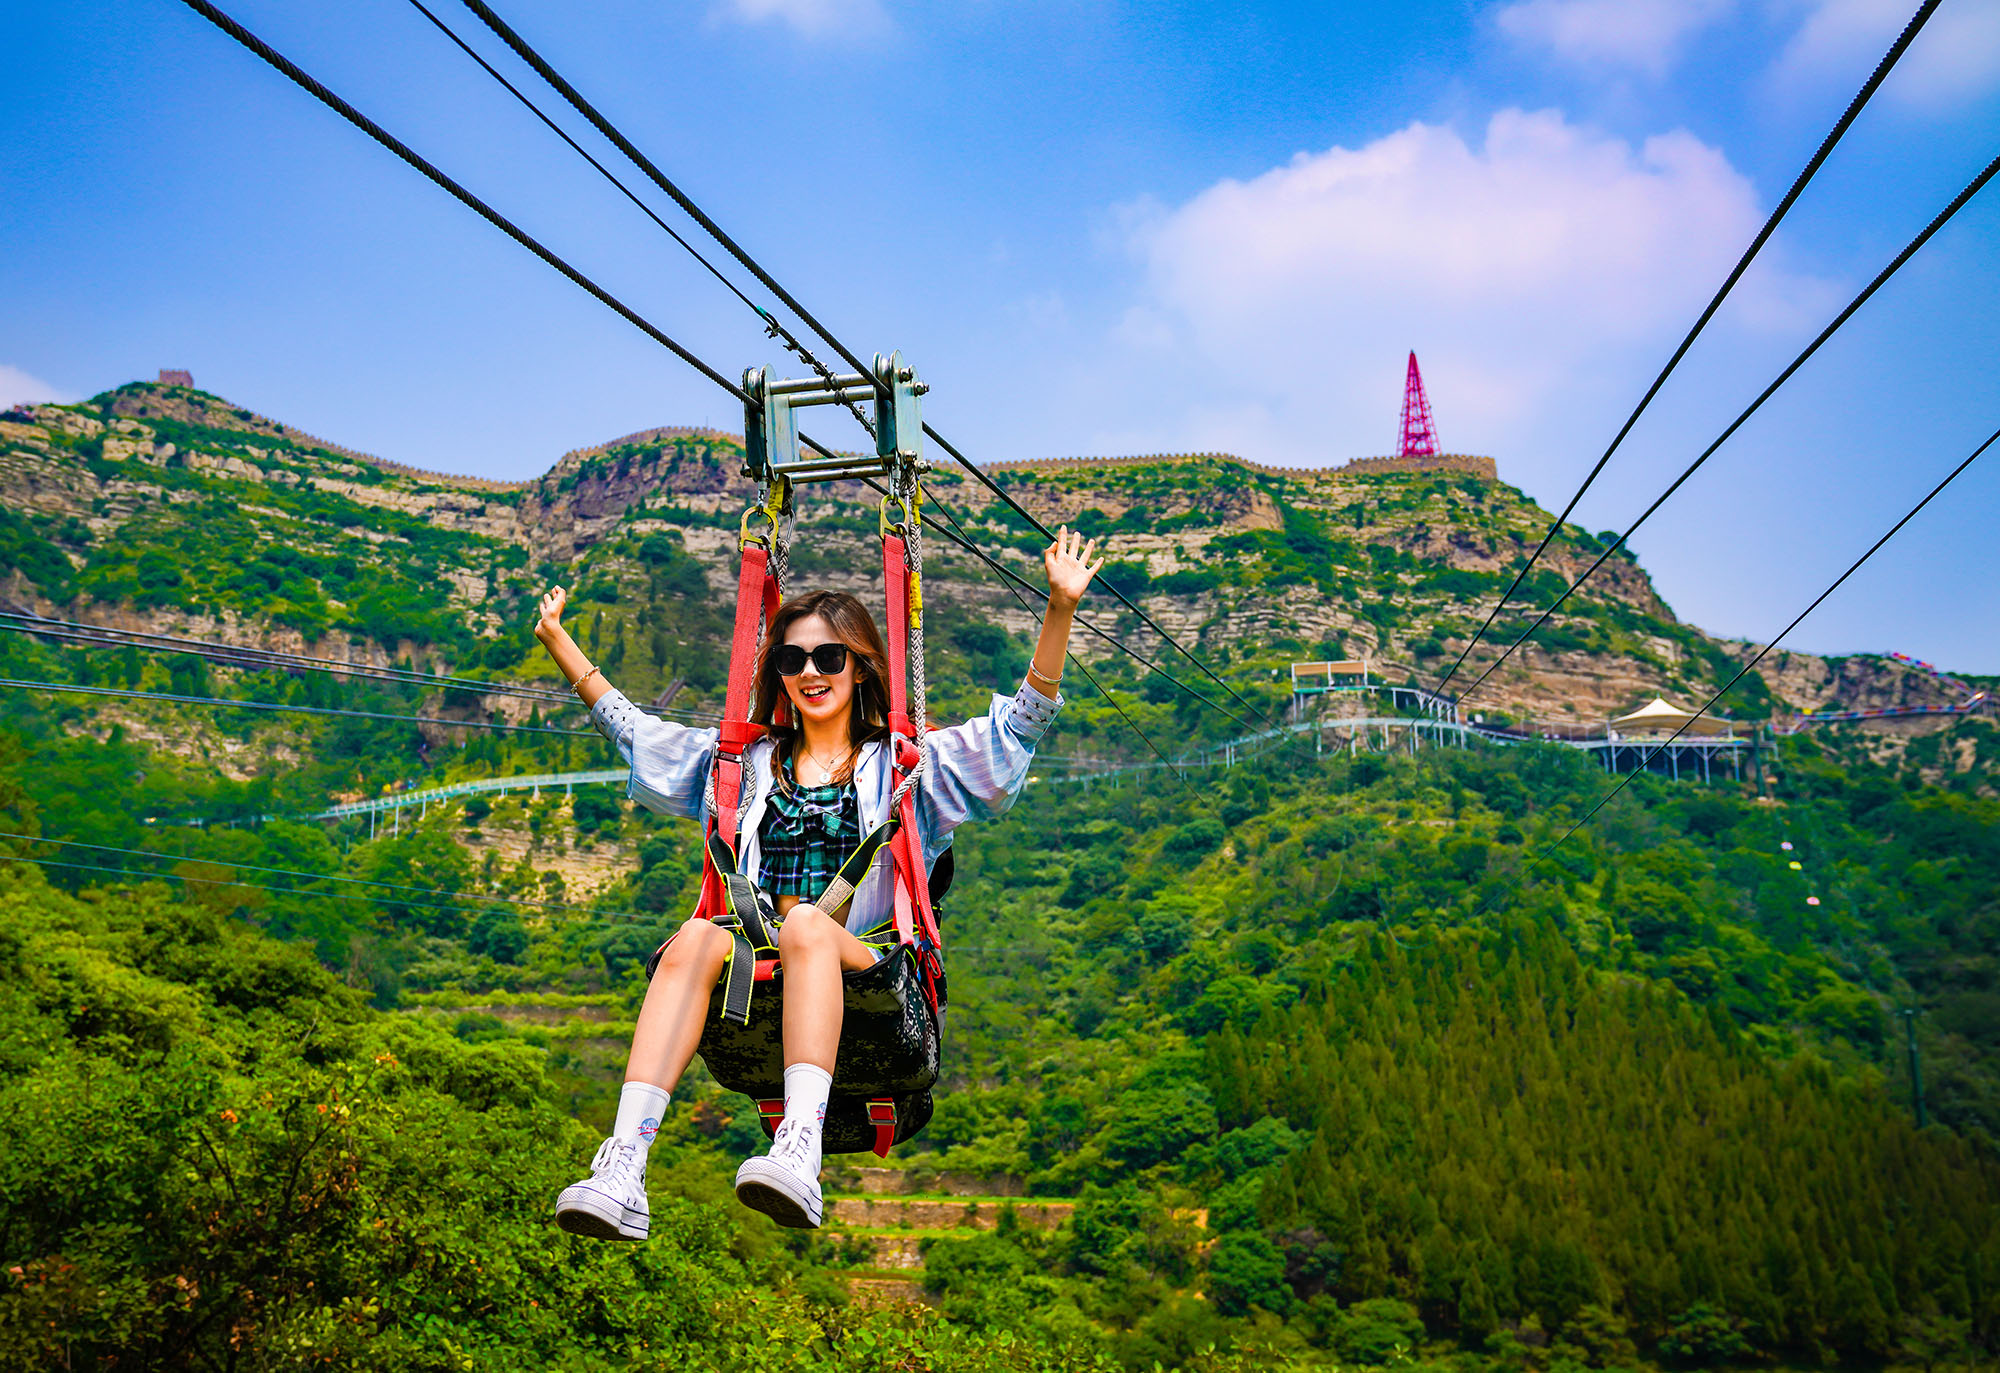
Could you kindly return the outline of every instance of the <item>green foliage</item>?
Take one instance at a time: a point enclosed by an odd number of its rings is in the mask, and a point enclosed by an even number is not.
[[[0,1229],[12,1275],[0,1305],[0,1362],[11,1367],[79,1366],[409,1369],[789,1368],[1086,1369],[1102,1362],[1065,1336],[1027,1344],[921,1320],[884,1325],[848,1322],[808,1293],[824,1290],[710,1204],[655,1193],[651,1243],[624,1247],[569,1238],[549,1224],[548,1204],[594,1139],[554,1103],[540,1053],[505,1039],[452,1037],[416,1020],[373,1015],[303,954],[152,891],[80,901],[14,876],[0,898],[0,1123],[13,1145],[0,1160]],[[990,1272],[991,1258],[960,1266]]]
[[[1293,1294],[1285,1279],[1285,1260],[1275,1244],[1259,1232],[1225,1234],[1218,1242],[1208,1261],[1209,1286],[1217,1311],[1226,1316],[1245,1316],[1255,1307],[1283,1315],[1292,1306]]]
[[[159,705],[0,701],[3,828],[150,852],[87,857],[156,880],[138,895],[94,889],[108,874],[49,869],[71,897],[12,874],[0,910],[0,1123],[24,1142],[0,1177],[1,1261],[0,1361],[234,1366],[1022,1368],[1387,1366],[1531,1373],[1728,1362],[1978,1364],[2000,1341],[1991,1283],[2000,1103],[2000,804],[1985,794],[2000,735],[1966,722],[1955,756],[1921,738],[1905,754],[1951,784],[1876,764],[1839,732],[1772,745],[1776,801],[1641,778],[1545,864],[1531,861],[1601,795],[1602,777],[1569,751],[1540,748],[1316,761],[1287,751],[1189,780],[1033,787],[1005,823],[964,829],[946,925],[953,998],[948,1076],[930,1129],[901,1151],[915,1170],[1020,1174],[1032,1192],[1077,1197],[1074,1222],[1046,1233],[1014,1221],[937,1240],[925,1258],[934,1314],[841,1310],[852,1246],[778,1245],[728,1201],[728,1168],[762,1139],[753,1113],[691,1073],[656,1150],[655,1243],[606,1253],[548,1230],[546,1197],[574,1174],[609,1111],[643,960],[691,903],[700,863],[694,828],[626,810],[608,788],[402,813],[399,828],[258,821],[385,788],[604,765],[596,739],[474,735],[442,745],[399,722],[246,719]],[[55,442],[75,473],[159,487],[106,535],[28,515],[0,518],[0,550],[43,588],[376,640],[418,667],[521,675],[535,653],[527,550],[354,498],[411,489],[386,469],[326,481],[326,457],[215,408],[209,425],[158,426],[190,458],[241,455],[278,474],[251,489],[200,461],[165,469],[105,457],[102,442]],[[1533,531],[1517,493],[1488,483],[1396,476],[1356,482],[1337,511],[1303,485],[1207,463],[1135,468],[1103,531],[1209,529],[1223,503],[1274,502],[1282,528],[1219,532],[1200,566],[1149,581],[1133,557],[1116,572],[1150,595],[1202,596],[1204,655],[1265,710],[1281,704],[1288,659],[1342,654],[1273,593],[1310,586],[1360,619],[1355,652],[1456,653],[1470,605],[1496,594]],[[575,628],[636,699],[684,678],[682,704],[714,704],[728,609],[676,532],[614,527],[587,564],[537,567],[593,602]],[[192,657],[63,651],[18,637],[0,646],[7,675],[416,714],[438,697],[381,684],[254,673]],[[966,717],[1021,678],[1030,641],[933,564],[930,614],[933,713]],[[1530,647],[1627,656],[1650,672],[1663,639],[1691,684],[1734,672],[1733,651],[1645,608],[1626,559],[1620,596],[1579,595]],[[1143,730],[1174,749],[1243,732],[1157,675],[1114,661],[1091,665]],[[831,497],[808,512],[800,575],[829,575],[865,555],[873,512]],[[574,467],[598,493],[717,463],[699,444],[616,449]],[[1051,749],[1098,754],[1130,747],[1119,714],[1078,680]],[[1907,1126],[1903,1006],[1923,1048],[1931,1129]],[[563,896],[556,853],[625,871],[593,902]],[[683,508],[658,493],[624,518],[733,528],[733,511]],[[1503,572],[1444,566],[1430,551],[1443,535]],[[1733,706],[1761,712],[1769,687],[1747,677]],[[1562,583],[1543,571],[1519,595],[1546,604]],[[396,884],[341,888],[314,873]],[[80,853],[0,842],[57,861]]]
[[[529,934],[519,915],[513,912],[494,909],[481,914],[474,923],[466,939],[467,950],[475,955],[487,957],[499,963],[518,963],[529,946]]]
[[[73,571],[72,566],[51,537],[52,521],[0,506],[0,572],[19,571],[55,600],[68,599]]]
[[[622,807],[615,794],[601,789],[583,789],[573,793],[572,816],[579,830],[587,834],[595,833],[608,825],[616,825],[622,818]]]
[[[1341,1311],[1331,1327],[1329,1344],[1340,1357],[1357,1363],[1376,1366],[1394,1363],[1399,1356],[1406,1357],[1424,1340],[1425,1328],[1417,1309],[1409,1303],[1389,1298],[1372,1298],[1357,1302]]]
[[[1740,1323],[1702,1303],[1697,1303],[1672,1320],[1660,1344],[1661,1353],[1671,1359],[1696,1367],[1710,1367],[1729,1362],[1751,1352],[1751,1345],[1743,1336]]]

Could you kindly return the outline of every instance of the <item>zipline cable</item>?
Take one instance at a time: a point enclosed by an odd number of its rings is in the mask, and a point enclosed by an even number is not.
[[[575,737],[594,735],[596,730],[404,715],[392,713],[250,701],[237,701],[224,698],[73,684],[0,678],[0,688],[41,691],[56,694],[81,694],[267,712],[370,719],[413,724],[428,724],[446,727],[563,735]]]
[[[463,0],[466,5],[538,75],[734,257],[806,325],[861,375],[873,378],[873,372],[671,180],[483,0]],[[1246,708],[1269,724],[1278,723],[1172,636],[1115,584],[1107,581],[1103,585],[1157,635]],[[926,421],[923,432],[1044,538],[1054,539],[1055,534]],[[759,317],[770,318],[759,308]]]
[[[1081,672],[1099,697],[1111,705],[1124,723],[1160,760],[1177,782],[1199,801],[1207,802],[1190,784],[1184,774],[1132,718],[1075,653],[1067,652],[1067,660]],[[1010,592],[1026,614],[1038,623],[1042,618],[1023,595],[1007,578],[1013,575],[976,545],[965,533],[955,513],[933,493],[926,488],[924,494],[945,514],[955,533],[947,535],[984,562],[992,574],[999,577],[1001,586]],[[1025,584],[1025,579],[1013,578]]]
[[[239,871],[366,886],[458,900],[493,902],[561,911],[577,911],[644,918],[633,912],[597,912],[589,908],[569,904],[500,896],[487,896],[349,876],[285,869],[191,855],[163,853],[11,832],[0,831],[0,840],[12,840],[135,857],[149,860],[213,865]],[[318,893],[324,895],[341,895],[337,893]]]
[[[464,0],[470,10],[552,88],[751,273],[818,336],[830,345],[855,372],[874,380],[873,369],[853,354],[793,297],[689,197],[482,0]],[[768,323],[772,322],[768,313],[744,297],[745,302]]]
[[[2000,157],[1996,157],[1892,260],[1722,432],[1595,560],[1455,700],[1461,702],[1468,697],[1619,549],[1624,546],[1633,533],[1781,388],[1928,240],[1950,221],[2000,170]]]
[[[150,653],[196,655],[220,665],[246,671],[308,672],[431,689],[462,691],[577,707],[574,694],[516,684],[445,675],[430,675],[411,670],[235,646],[223,642],[121,629],[0,610],[0,632],[14,632],[69,642],[83,647],[130,648]],[[712,717],[704,713],[647,706],[637,708],[656,716],[704,721]]]
[[[417,671],[366,663],[349,663],[185,637],[119,629],[0,610],[0,630],[100,647],[128,647],[151,653],[176,653],[202,657],[223,666],[247,670],[310,671],[441,690],[459,690],[574,705],[573,695],[544,689],[444,675],[429,675]]]
[[[950,517],[953,528],[948,529],[927,518],[926,525],[951,543],[974,555],[1002,580],[1002,586],[1020,599],[1018,587],[1034,593],[1039,590],[1031,582],[992,558],[966,535],[956,519],[935,492],[927,486],[923,489],[927,499]],[[1081,615],[1076,615],[1074,622],[1160,676],[1184,694],[1247,728],[1254,728],[1254,723],[1237,714],[1171,674],[1118,637]],[[1029,613],[1039,622],[1041,617],[1030,608]]]
[[[1996,430],[1938,483],[1769,642],[1750,658],[1727,683],[1712,694],[1683,724],[1651,750],[1632,772],[1626,774],[1556,841],[1548,846],[1513,883],[1506,895],[1519,890],[1542,862],[1550,858],[1558,848],[1596,815],[1659,755],[1707,712],[1785,638],[1992,445],[2000,441],[2000,430]]]
[[[468,907],[416,901],[399,898],[307,890],[239,880],[170,874],[137,873],[127,869],[18,855],[0,854],[0,863],[25,862],[45,867],[102,873],[139,881],[162,881],[172,878],[188,883],[219,887],[232,887],[309,898],[344,901],[372,901],[389,906],[477,915],[488,913],[492,906]],[[607,921],[579,918],[558,922],[564,925],[602,924]]]
[[[412,5],[444,35],[627,198],[662,231],[668,235],[765,324],[767,333],[804,361],[831,384],[832,374],[781,322],[756,303],[625,184],[554,121],[536,103],[496,69],[421,0],[409,0]],[[856,402],[845,399],[844,403],[871,435],[875,432]]]
[[[1551,524],[1536,547],[1434,690],[1441,693],[1489,628],[1643,414],[1843,136],[1942,1],[1924,0],[1767,220],[1586,477]]]
[[[366,898],[339,893],[305,890],[227,879],[217,879],[166,874],[136,873],[129,869],[40,858],[26,855],[0,855],[0,863],[25,862],[47,867],[110,874],[140,881],[162,881],[172,877],[178,880],[212,886],[238,887],[297,896],[348,901],[371,899],[387,905],[409,908],[482,915],[487,908],[454,906],[384,897]]]
[[[710,380],[746,403],[748,395],[737,385],[512,222],[252,33],[208,0],[182,0],[188,6],[459,201]]]
[[[657,342],[666,347],[740,401],[749,401],[744,391],[663,332],[445,174],[207,0],[183,0],[188,5],[271,66],[467,206]],[[1112,583],[1106,582],[1105,587],[1174,648],[1253,713],[1271,724],[1271,719],[1174,639]],[[927,424],[924,430],[969,471],[1046,537],[1054,538],[1053,534]],[[871,374],[801,309],[800,315],[862,373]],[[688,207],[711,232],[739,255],[741,250],[689,202]],[[582,108],[588,104],[550,70],[544,77]],[[644,168],[651,167],[619,136],[615,141]],[[797,308],[790,296],[753,266],[760,276],[792,306]],[[802,440],[822,452],[833,452],[802,434]],[[596,123],[603,118],[587,107],[584,113]],[[492,13],[482,5],[475,5],[475,13],[484,10],[483,18]],[[665,183],[677,200],[683,199],[677,189]],[[581,733],[589,732],[546,730],[542,732]],[[517,36],[510,39],[510,46],[520,41]],[[490,22],[504,24],[494,15]],[[503,38],[513,33],[506,29]],[[296,711],[309,708],[289,707]]]

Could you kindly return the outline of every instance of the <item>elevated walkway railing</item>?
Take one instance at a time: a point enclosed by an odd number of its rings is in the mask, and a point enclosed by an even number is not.
[[[1614,765],[1618,751],[1650,748],[1661,740],[1630,737],[1553,738],[1530,730],[1514,730],[1423,715],[1342,717],[1292,723],[1180,753],[1170,758],[1127,762],[1080,756],[1052,755],[1037,759],[1031,781],[1038,783],[1081,783],[1166,769],[1189,770],[1236,766],[1264,757],[1303,736],[1315,736],[1315,750],[1352,745],[1370,730],[1391,738],[1399,731],[1413,752],[1422,740],[1468,746],[1475,741],[1504,745],[1555,743],[1604,755],[1608,765]],[[279,819],[312,822],[337,820],[417,808],[421,813],[432,806],[475,795],[561,789],[567,793],[580,786],[626,784],[630,769],[618,767],[468,780],[432,788],[405,790],[343,803],[307,815],[259,815],[253,823]],[[1669,746],[1677,753],[1733,754],[1756,748],[1752,736],[1684,736]]]

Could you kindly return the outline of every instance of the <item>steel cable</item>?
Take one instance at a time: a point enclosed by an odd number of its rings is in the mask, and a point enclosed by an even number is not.
[[[562,735],[576,737],[595,735],[595,730],[417,716],[341,708],[230,700],[225,698],[51,682],[0,678],[0,688],[44,691],[53,694],[81,694],[277,713],[372,719],[413,724],[431,724],[445,727]]]
[[[299,655],[145,631],[133,631],[0,610],[0,632],[17,632],[97,648],[129,647],[155,654],[183,653],[202,657],[221,665],[249,671],[309,672],[427,689],[454,690],[568,706],[579,705],[572,693],[447,675],[431,675],[409,670]],[[666,718],[707,720],[705,713],[638,706],[647,713]]]
[[[1995,431],[1942,479],[1898,521],[1806,606],[1791,622],[1742,665],[1733,677],[1698,707],[1682,725],[1652,749],[1633,771],[1624,775],[1587,812],[1531,862],[1504,895],[1518,891],[1540,865],[1629,785],[1632,779],[1648,768],[1651,762],[1706,713],[1812,613],[1990,447],[2000,440],[2000,430]],[[1482,909],[1482,914],[1494,904],[1490,901]]]
[[[191,855],[171,854],[12,832],[0,831],[0,840],[10,840],[162,861],[203,864],[256,873],[359,885],[457,900],[490,902],[562,911],[585,911],[591,908],[524,898],[480,895],[342,875],[300,871]],[[635,912],[591,912],[595,914],[628,915],[635,919],[644,918]]]
[[[1930,238],[1951,220],[2000,170],[2000,157],[1996,157],[1944,208],[1680,474],[1596,560],[1548,606],[1455,701],[1466,699],[1620,548],[1624,546],[1633,533],[1781,388]]]
[[[1001,586],[1012,594],[1025,613],[1038,623],[1042,617],[1036,614],[1031,604],[1007,578],[1011,578],[1032,590],[1032,586],[1004,567],[978,547],[966,534],[956,515],[945,502],[926,491],[932,501],[948,519],[954,531],[946,536],[981,560],[1000,581]],[[1135,722],[1124,708],[1110,693],[1076,654],[1066,651],[1066,659],[1079,670],[1101,698],[1111,705],[1125,725],[1156,755],[1174,778],[1197,800],[1206,801],[1187,780],[1184,773]]]
[[[641,331],[739,400],[748,401],[745,391],[541,243],[264,42],[208,0],[182,0],[187,5],[388,150]]]
[[[872,379],[873,372],[671,180],[483,0],[464,0],[465,4],[535,72],[708,233],[856,371]],[[1182,644],[1112,582],[1105,582],[1104,587],[1165,642],[1251,712],[1270,724],[1277,723]],[[1054,540],[1055,534],[926,421],[923,432],[1043,537]]]
[[[1837,144],[1942,1],[1924,1],[1771,214],[1582,483],[1550,525],[1536,547],[1436,688],[1441,693],[1488,629],[1674,371]]]

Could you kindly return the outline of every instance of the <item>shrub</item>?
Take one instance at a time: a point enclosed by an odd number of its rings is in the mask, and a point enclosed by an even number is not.
[[[1228,1316],[1243,1316],[1256,1306],[1282,1315],[1290,1309],[1294,1297],[1285,1280],[1285,1259],[1274,1244],[1260,1232],[1227,1234],[1217,1242],[1209,1260],[1209,1289],[1217,1311]]]
[[[516,964],[528,948],[529,936],[520,916],[512,910],[488,910],[478,917],[467,937],[467,949],[475,955],[489,957],[497,963]]]
[[[1424,1326],[1416,1308],[1405,1302],[1388,1298],[1377,1298],[1357,1302],[1343,1310],[1332,1331],[1332,1344],[1339,1355],[1356,1362],[1377,1365],[1389,1363],[1400,1351],[1413,1351],[1424,1337]]]
[[[1164,856],[1175,861],[1192,865],[1220,846],[1226,838],[1226,832],[1221,822],[1213,817],[1203,816],[1182,825],[1167,839],[1162,851]]]
[[[585,789],[573,793],[572,802],[573,819],[578,829],[586,834],[595,833],[607,825],[615,825],[622,817],[622,807],[614,795],[600,789]]]

